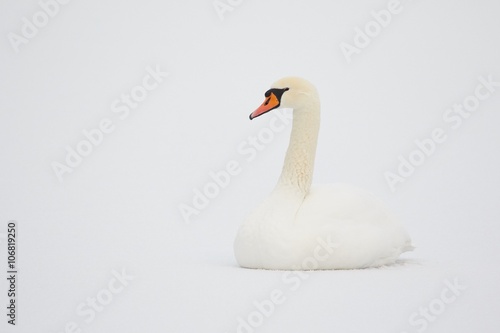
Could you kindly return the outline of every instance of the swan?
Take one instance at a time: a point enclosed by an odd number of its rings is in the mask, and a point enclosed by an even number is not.
[[[412,250],[411,240],[398,219],[389,211],[382,201],[366,191],[344,184],[311,185],[320,121],[320,102],[316,88],[307,80],[297,77],[286,77],[275,82],[265,94],[265,100],[250,116],[251,120],[277,108],[293,108],[293,125],[281,175],[273,191],[256,209],[247,216],[237,233],[234,243],[234,253],[239,266],[246,268],[283,270],[346,269],[354,269],[383,266],[395,263],[401,253]]]

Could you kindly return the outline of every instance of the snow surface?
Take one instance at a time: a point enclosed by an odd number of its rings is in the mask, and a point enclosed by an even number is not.
[[[9,41],[8,33],[21,34],[22,21],[42,10],[37,0],[0,3],[1,34],[0,47],[0,257],[3,277],[6,271],[5,233],[8,220],[18,220],[18,254],[19,266],[17,326],[8,325],[5,306],[0,321],[1,332],[318,332],[498,332],[500,328],[500,228],[499,209],[500,89],[490,94],[460,125],[442,120],[445,111],[475,93],[480,76],[500,82],[499,5],[493,2],[453,1],[401,1],[402,9],[348,65],[339,45],[353,42],[355,30],[374,20],[370,12],[386,9],[389,1],[232,1],[234,8],[219,18],[211,0],[175,2],[145,1],[72,1],[65,5],[16,53]],[[265,138],[273,113],[249,122],[248,115],[260,104],[270,84],[285,75],[300,75],[315,83],[322,98],[322,117],[314,183],[348,182],[377,194],[401,217],[417,248],[403,256],[400,264],[379,269],[306,272],[298,276],[287,272],[240,269],[233,256],[232,241],[243,218],[271,191],[280,173],[290,128],[283,119],[274,120],[282,128],[258,150],[251,147],[252,137]],[[392,193],[384,177],[385,171],[397,172],[399,154],[406,158],[418,148],[414,141],[428,138],[440,127],[447,137]],[[114,128],[60,183],[50,164],[65,161],[67,145],[74,149],[85,137],[81,132],[97,128],[103,119],[110,119]],[[180,204],[191,205],[195,191],[212,182],[210,173],[233,167],[238,167],[227,186],[187,224],[179,211]],[[112,112],[113,103],[142,83],[148,68],[170,73],[128,114]],[[0,304],[7,304],[7,283],[4,277],[0,281]],[[261,304],[268,316],[257,313],[255,302]],[[244,327],[240,320],[250,320],[257,327]],[[277,302],[271,312],[270,298]]]

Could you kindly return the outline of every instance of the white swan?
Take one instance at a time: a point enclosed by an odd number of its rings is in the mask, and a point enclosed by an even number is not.
[[[249,215],[238,231],[234,244],[235,257],[240,266],[250,268],[296,270],[323,269],[347,269],[375,267],[394,263],[401,253],[413,249],[410,238],[398,221],[378,199],[365,191],[346,185],[333,185],[311,186],[320,119],[320,103],[316,88],[306,80],[295,77],[287,77],[276,82],[266,93],[264,103],[250,115],[250,120],[279,107],[293,108],[293,127],[281,175],[275,188],[269,197]]]

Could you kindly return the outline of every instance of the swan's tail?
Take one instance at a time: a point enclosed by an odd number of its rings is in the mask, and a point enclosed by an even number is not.
[[[415,246],[413,246],[410,240],[403,246],[402,251],[402,253],[412,251],[415,249]]]

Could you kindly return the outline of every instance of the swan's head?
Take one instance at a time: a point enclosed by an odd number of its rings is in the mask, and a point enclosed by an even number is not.
[[[254,112],[250,114],[250,119],[255,118],[274,109],[281,107],[286,108],[299,109],[303,106],[311,101],[311,98],[317,96],[316,88],[307,80],[297,77],[285,77],[275,82],[265,94],[265,100]]]

